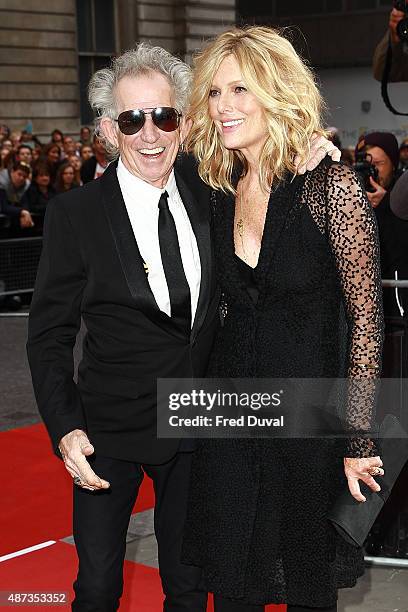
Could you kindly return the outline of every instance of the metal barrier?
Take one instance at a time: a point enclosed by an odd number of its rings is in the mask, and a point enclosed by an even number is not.
[[[42,248],[42,236],[34,236],[36,237],[7,239],[0,241],[0,296],[14,295],[33,292],[37,270]]]

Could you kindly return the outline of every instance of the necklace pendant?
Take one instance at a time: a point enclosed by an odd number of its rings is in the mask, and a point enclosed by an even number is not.
[[[243,237],[244,229],[244,223],[242,218],[240,218],[237,222],[236,226],[237,228],[238,233],[241,238]]]

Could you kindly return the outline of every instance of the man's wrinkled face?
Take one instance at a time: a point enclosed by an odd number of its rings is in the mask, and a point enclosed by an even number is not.
[[[187,134],[186,124],[182,116],[179,127],[175,131],[169,132],[162,131],[153,123],[151,115],[147,114],[144,125],[136,134],[128,135],[121,133],[116,122],[112,122],[105,118],[102,128],[109,141],[118,146],[122,162],[131,173],[145,181],[160,188],[165,185],[171,172],[178,153],[180,144],[184,141]],[[135,77],[125,77],[120,80],[115,90],[117,116],[123,111],[139,109],[150,109],[158,107],[174,107],[175,103],[173,90],[165,76],[157,72],[153,72]]]

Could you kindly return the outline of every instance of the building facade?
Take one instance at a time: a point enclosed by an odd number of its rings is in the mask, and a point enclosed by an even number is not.
[[[21,4],[11,0],[0,0],[0,123],[5,123],[13,130],[22,130],[30,120],[34,131],[43,141],[48,141],[51,130],[57,128],[68,134],[77,134],[81,125],[92,123],[92,117],[86,98],[87,83],[94,70],[109,64],[110,57],[132,47],[140,40],[160,45],[189,62],[193,52],[200,47],[205,39],[221,31],[235,22],[235,0],[25,0]]]
[[[92,124],[92,114],[87,101],[87,84],[94,71],[109,64],[110,58],[133,46],[138,40],[160,45],[190,63],[194,51],[200,48],[205,39],[236,23],[260,23],[283,27],[292,26],[290,35],[296,47],[317,71],[330,111],[327,120],[341,129],[344,144],[351,145],[362,131],[379,127],[393,131],[401,139],[408,131],[407,119],[392,115],[384,106],[377,83],[371,76],[371,61],[374,48],[386,30],[392,0],[231,0],[25,0],[19,3],[14,0],[0,0],[0,122],[20,131],[31,120],[34,132],[47,142],[51,130],[56,127],[69,134],[77,134],[81,125]],[[406,111],[406,84],[392,86],[392,97],[396,105]]]

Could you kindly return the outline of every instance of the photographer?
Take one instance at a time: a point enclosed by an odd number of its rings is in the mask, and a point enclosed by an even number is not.
[[[380,242],[381,264],[382,279],[408,279],[408,223],[395,215],[390,205],[390,197],[394,186],[399,176],[398,168],[399,160],[399,149],[397,141],[393,134],[385,132],[375,132],[361,136],[356,148],[356,156],[360,157],[365,154],[365,162],[359,162],[354,167],[364,180],[368,198],[374,209],[378,224]],[[398,317],[408,313],[408,290],[383,289],[384,310],[386,317]]]
[[[388,81],[393,82],[408,81],[408,56],[407,51],[408,43],[402,42],[397,30],[399,24],[403,19],[407,17],[405,12],[399,9],[404,8],[403,0],[395,2],[389,18],[389,29],[376,47],[373,58],[373,73],[376,80],[381,82],[383,76],[388,47],[390,43],[392,54],[392,61]],[[407,12],[408,10],[408,1],[406,0]]]
[[[374,132],[361,136],[357,144],[355,152],[357,158],[364,154],[366,159],[365,164],[367,169],[363,174],[368,199],[375,210],[382,203],[386,195],[392,188],[399,175],[398,169],[399,163],[399,149],[397,140],[393,134],[386,132]],[[355,171],[359,172],[359,167],[357,166]]]

